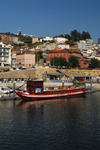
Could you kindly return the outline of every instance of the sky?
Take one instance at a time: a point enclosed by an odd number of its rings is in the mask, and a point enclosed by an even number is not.
[[[98,38],[100,38],[100,0],[0,0],[0,33],[4,33],[9,32],[15,34],[19,33],[19,25],[21,28],[21,33],[24,34],[32,35],[40,37],[53,36],[57,36],[63,34],[70,34],[72,30],[76,30],[81,33],[84,31],[89,33],[94,43],[98,43]]]

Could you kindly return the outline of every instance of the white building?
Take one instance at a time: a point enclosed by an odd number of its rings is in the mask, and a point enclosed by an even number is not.
[[[7,46],[7,45],[2,43],[1,41],[0,43],[0,67],[4,67],[12,65],[11,64],[11,47]]]
[[[80,40],[78,44],[78,49],[85,49],[86,45],[86,41],[82,40]]]
[[[93,45],[93,40],[91,39],[86,39],[86,41],[84,40],[80,40],[80,42],[78,44],[78,48],[82,50],[83,49],[92,49]]]
[[[87,52],[87,54],[92,54],[94,52],[90,49],[88,49]]]
[[[52,41],[53,39],[53,37],[48,36],[44,37],[46,38],[40,39],[40,42],[45,41]]]
[[[55,36],[54,41],[60,43],[66,43],[64,42],[69,40],[63,37],[56,37]]]

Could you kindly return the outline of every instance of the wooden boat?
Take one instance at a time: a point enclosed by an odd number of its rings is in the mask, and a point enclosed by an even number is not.
[[[43,81],[39,80],[35,80],[31,81],[27,81],[27,92],[23,93],[25,92],[20,92],[16,90],[15,89],[15,93],[23,99],[32,99],[32,100],[37,99],[41,99],[56,98],[61,97],[72,96],[76,96],[83,95],[87,93],[87,89],[83,87],[67,87],[61,86],[63,87],[50,87],[46,90],[43,90]]]

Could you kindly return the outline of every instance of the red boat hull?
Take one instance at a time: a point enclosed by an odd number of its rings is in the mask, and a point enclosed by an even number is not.
[[[16,91],[15,92],[17,95],[23,99],[33,99],[31,100],[38,99],[45,99],[52,98],[63,97],[76,96],[83,95],[87,93],[87,90],[80,90],[78,91],[71,91],[63,93],[60,93],[60,92],[56,94],[56,91],[53,95],[53,93],[51,94],[40,93],[38,94],[39,93],[36,94],[31,93],[33,94],[26,93],[23,93]]]

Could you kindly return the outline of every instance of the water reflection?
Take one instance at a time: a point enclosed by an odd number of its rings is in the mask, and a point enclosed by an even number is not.
[[[43,150],[47,149],[49,150],[53,149],[57,150],[61,150],[65,149],[70,150],[76,149],[77,150],[99,149],[100,145],[100,93],[96,93],[88,95],[85,97],[71,98],[53,99],[51,100],[33,101],[26,102],[22,101],[5,101],[1,102],[0,107],[0,147],[2,150],[5,146],[9,149],[19,149],[23,150],[32,149],[38,150],[39,149]]]
[[[59,99],[46,100],[38,101],[28,101],[30,102],[21,101],[16,107],[22,110],[25,110],[27,114],[31,114],[32,118],[35,113],[35,115],[39,114],[50,117],[51,115],[52,117],[52,112],[54,112],[55,116],[58,115],[62,114],[60,113],[65,113],[65,111],[68,116],[69,114],[69,118],[70,117],[75,114],[79,113],[79,109],[81,106],[81,109],[85,107],[86,105],[85,98],[83,97],[79,97],[81,98],[75,98]]]
[[[67,106],[74,107],[72,106],[79,105],[83,105],[84,107],[85,103],[85,97],[81,97],[79,98],[70,98],[56,99],[47,100],[33,101],[26,101],[28,102],[24,101],[22,101],[16,106],[19,108],[26,108],[31,107],[29,108],[33,107],[31,108],[35,107],[33,108],[39,108],[46,105],[53,105],[53,104],[57,105],[61,105],[65,104]]]

